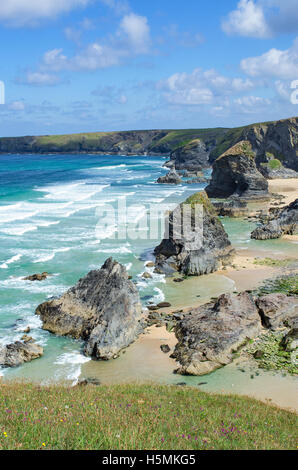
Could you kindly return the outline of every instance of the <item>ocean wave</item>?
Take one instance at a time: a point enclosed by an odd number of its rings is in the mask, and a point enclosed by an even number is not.
[[[54,364],[66,367],[67,380],[73,380],[73,384],[77,383],[79,377],[81,373],[81,366],[86,363],[90,362],[91,358],[86,357],[78,351],[74,351],[65,353],[58,357]],[[65,376],[65,370],[61,371],[61,377]]]
[[[22,254],[18,254],[14,256],[2,264],[0,266],[1,269],[6,269],[10,266],[9,265],[15,262],[20,260],[21,259],[23,255]]]
[[[62,248],[56,249],[41,256],[33,261],[35,264],[38,263],[43,263],[52,260],[58,253],[62,253],[70,251],[73,248],[69,247],[64,247],[66,248]]]

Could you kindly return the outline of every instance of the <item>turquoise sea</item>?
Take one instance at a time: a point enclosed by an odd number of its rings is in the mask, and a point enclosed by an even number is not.
[[[166,207],[185,199],[189,194],[204,187],[200,185],[161,186],[155,183],[156,179],[167,170],[162,168],[166,158],[84,155],[1,155],[0,160],[0,345],[20,339],[25,328],[30,325],[32,335],[45,349],[45,355],[40,361],[40,377],[53,379],[74,378],[80,373],[80,364],[87,360],[80,353],[81,343],[70,339],[56,337],[40,329],[40,320],[34,313],[36,307],[50,297],[59,295],[92,269],[99,269],[107,257],[112,256],[125,265],[130,274],[136,279],[143,302],[163,300],[164,276],[154,275],[148,282],[139,277],[144,271],[144,262],[152,258],[152,250],[160,240],[161,233],[154,239],[149,239],[143,222],[151,205]],[[117,228],[109,213],[105,215],[101,212],[106,205],[117,214],[119,203],[123,209],[123,200],[127,206],[127,229],[140,224],[139,239],[123,238],[117,241]],[[30,376],[31,371],[37,367],[27,364],[19,369],[0,371],[9,376]],[[44,282],[32,282],[22,280],[26,275],[48,271],[52,275]]]
[[[33,313],[39,304],[50,298],[61,294],[91,270],[100,268],[107,257],[112,256],[125,266],[137,285],[144,305],[149,301],[157,302],[166,299],[176,305],[183,298],[188,305],[199,297],[203,300],[234,289],[233,282],[223,276],[201,277],[188,291],[184,285],[168,284],[164,277],[153,273],[151,268],[152,279],[141,278],[147,260],[153,259],[152,251],[163,236],[161,225],[166,209],[184,200],[191,194],[204,188],[204,184],[170,186],[155,184],[156,179],[167,171],[163,167],[166,157],[124,156],[105,156],[86,154],[80,155],[0,155],[0,345],[20,340],[27,325],[32,329],[30,333],[44,348],[44,357],[15,369],[0,370],[0,374],[8,378],[18,378],[35,379],[42,382],[69,379],[74,381],[79,377],[84,363],[90,360],[81,354],[81,342],[66,338],[60,338],[42,330],[40,319]],[[255,225],[243,220],[224,219],[224,224],[233,244],[243,250],[259,248],[261,243],[250,239],[250,233]],[[262,243],[263,254],[288,252],[292,256],[297,250],[297,245],[276,240]],[[118,228],[112,216],[123,216],[123,200],[127,207],[126,228],[138,227],[139,238],[129,236],[118,239]],[[150,221],[161,229],[149,237],[144,222],[152,205],[163,210]],[[33,282],[22,280],[25,276],[46,271],[51,274],[45,282]],[[109,211],[103,216],[103,211],[108,203]]]

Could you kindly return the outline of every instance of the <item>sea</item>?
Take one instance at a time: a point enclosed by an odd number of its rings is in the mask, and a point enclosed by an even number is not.
[[[154,273],[152,268],[147,268],[145,263],[154,259],[153,251],[163,237],[163,223],[166,212],[195,192],[204,189],[206,184],[187,184],[185,180],[178,186],[156,184],[156,179],[168,171],[164,166],[166,157],[80,154],[38,155],[10,155],[0,155],[0,346],[20,340],[25,329],[29,326],[31,336],[44,347],[44,356],[40,359],[14,369],[0,369],[0,375],[10,379],[37,380],[42,383],[70,380],[75,383],[80,376],[82,368],[90,359],[82,355],[82,342],[68,338],[61,338],[42,330],[40,318],[34,313],[39,304],[63,293],[91,270],[100,268],[106,259],[111,256],[124,265],[138,287],[143,305],[167,300],[175,304],[184,299],[188,304],[200,297],[207,300],[211,297],[235,289],[233,281],[222,276],[203,277],[198,280],[194,289],[188,291],[180,285],[168,284],[164,276]],[[240,249],[252,249],[257,242],[250,239],[249,233],[254,227],[253,223],[243,220],[224,219],[224,224],[233,244]],[[264,242],[264,254],[282,251],[284,246],[279,240]],[[43,272],[49,273],[48,278],[40,283],[23,280],[26,276]],[[152,276],[146,280],[141,276],[147,270]],[[298,246],[288,244],[289,255]],[[210,170],[206,170],[206,177],[210,176]]]

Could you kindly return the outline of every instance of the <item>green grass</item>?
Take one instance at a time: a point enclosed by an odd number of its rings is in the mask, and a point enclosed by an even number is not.
[[[280,163],[280,160],[273,158],[275,159],[271,159],[268,163],[268,167],[272,170],[279,169],[282,167],[281,161]]]
[[[205,394],[197,389],[177,386],[129,385],[67,388],[62,386],[42,387],[26,384],[7,384],[0,386],[0,449],[72,449],[85,450],[114,449],[135,450],[142,449],[151,450],[170,449],[174,450],[217,449],[297,449],[297,415],[246,397]]]

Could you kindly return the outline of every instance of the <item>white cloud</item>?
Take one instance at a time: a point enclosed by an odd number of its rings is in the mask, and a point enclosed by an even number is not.
[[[140,16],[134,13],[130,13],[123,18],[120,25],[120,30],[119,35],[122,31],[126,35],[133,49],[136,54],[145,53],[147,52],[149,47],[150,41],[150,29],[148,23],[147,17]]]
[[[9,110],[16,111],[24,111],[25,109],[25,105],[23,101],[14,101],[10,103],[9,102],[8,108]]]
[[[55,17],[59,14],[67,12],[75,8],[86,6],[91,0],[11,0],[2,0],[0,4],[0,21],[10,25],[19,27],[21,26],[36,25],[41,20]]]
[[[37,73],[48,74],[65,70],[85,70],[90,71],[107,68],[121,64],[123,60],[133,58],[143,54],[148,54],[151,41],[150,36],[150,29],[147,18],[131,13],[124,16],[116,33],[105,41],[89,43],[85,48],[79,48],[77,53],[72,57],[68,57],[63,53],[63,49],[53,49],[46,52],[43,57]],[[72,31],[67,31],[68,36],[73,38]]]
[[[286,50],[272,49],[260,56],[243,59],[241,62],[241,67],[244,72],[250,76],[255,77],[275,77],[281,79],[294,79],[298,78],[298,38],[295,39],[292,47]]]
[[[183,73],[177,73],[162,81],[157,84],[157,88],[163,91],[165,99],[171,104],[184,105],[196,105],[210,104],[220,100],[225,101],[225,97],[229,95],[247,91],[253,88],[255,85],[250,79],[234,78],[225,77],[221,75],[213,69],[205,71],[199,68],[194,70],[191,74]]]
[[[240,0],[237,6],[237,9],[231,12],[223,22],[222,25],[223,30],[228,34],[235,34],[243,36],[265,38],[270,36],[270,31],[268,27],[262,7],[254,3],[254,0]]]
[[[227,34],[259,38],[267,38],[278,34],[285,33],[298,32],[298,15],[297,0],[240,0],[237,6],[237,9],[232,11],[222,22],[222,28]]]

